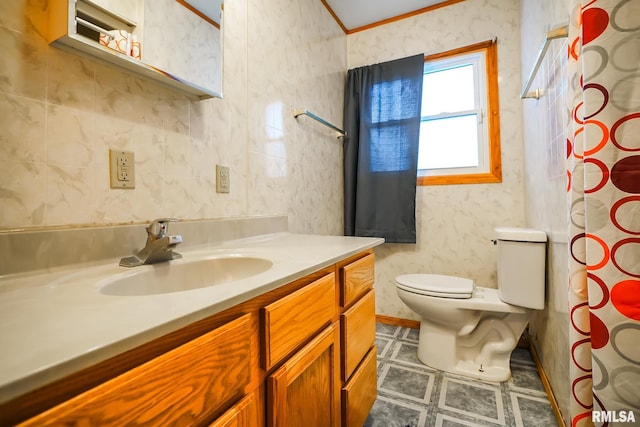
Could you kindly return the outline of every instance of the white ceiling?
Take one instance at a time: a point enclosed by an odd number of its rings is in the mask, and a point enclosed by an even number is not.
[[[436,4],[446,2],[444,0],[341,0],[324,0],[337,16],[347,30],[351,30],[391,18],[392,18],[432,6]],[[220,16],[220,5],[223,0],[184,0],[216,22],[219,22]]]
[[[349,30],[357,28],[408,13],[413,12],[438,3],[443,3],[445,0],[324,0],[338,17],[344,26]]]
[[[329,6],[337,16],[347,30],[350,30],[419,10],[436,4],[445,2],[445,0],[342,0],[325,0]],[[220,7],[223,0],[184,0],[216,22],[219,22]]]
[[[185,2],[189,4],[196,9],[214,21],[214,22],[219,23],[220,19],[220,15],[221,5],[224,0],[185,0]]]

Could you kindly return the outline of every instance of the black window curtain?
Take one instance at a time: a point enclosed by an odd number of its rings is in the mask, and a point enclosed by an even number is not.
[[[424,55],[417,55],[411,57],[348,70],[344,106],[344,124],[347,135],[344,140],[344,235],[349,236],[383,237],[390,243],[416,243],[415,210],[416,180],[421,109]]]

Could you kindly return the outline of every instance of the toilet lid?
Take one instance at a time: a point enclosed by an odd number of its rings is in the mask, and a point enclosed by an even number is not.
[[[451,276],[430,274],[408,274],[396,276],[396,282],[399,288],[412,292],[420,294],[445,298],[470,298],[474,288],[474,284],[473,280],[465,278]]]

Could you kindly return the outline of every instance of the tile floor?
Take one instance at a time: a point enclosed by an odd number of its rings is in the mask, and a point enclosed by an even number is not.
[[[466,426],[543,427],[557,426],[554,415],[528,349],[517,348],[512,355],[511,366],[513,378],[506,383],[496,383],[474,380],[432,369],[422,364],[417,358],[418,330],[377,323],[376,344],[378,351],[378,396],[364,427],[443,427]]]

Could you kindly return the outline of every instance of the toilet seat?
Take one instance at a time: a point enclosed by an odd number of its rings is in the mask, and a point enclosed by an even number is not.
[[[466,278],[442,275],[430,274],[404,274],[396,277],[396,283],[399,288],[409,292],[428,296],[444,298],[463,299],[471,298],[475,286],[473,280]]]

